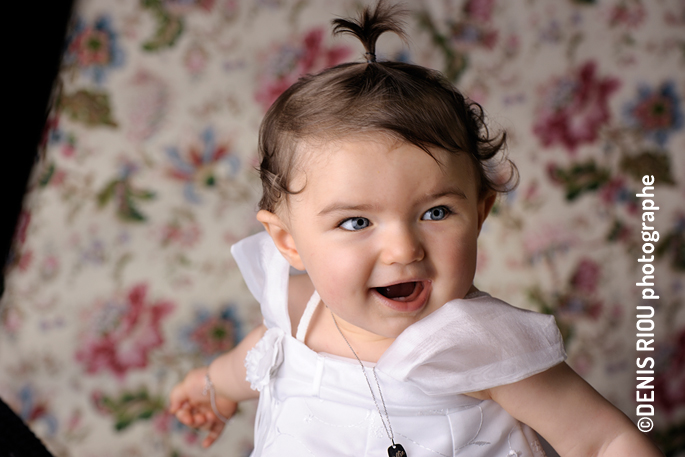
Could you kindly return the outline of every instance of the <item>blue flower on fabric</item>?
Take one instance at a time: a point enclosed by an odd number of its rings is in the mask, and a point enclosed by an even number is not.
[[[79,18],[70,36],[68,37],[64,63],[78,67],[86,76],[91,77],[99,84],[103,82],[109,69],[115,68],[124,65],[124,51],[118,44],[118,39],[108,16],[101,16],[95,20],[93,24],[88,24]]]
[[[51,409],[48,400],[37,394],[33,386],[25,385],[18,394],[18,399],[20,403],[19,410],[19,414],[22,419],[29,424],[41,421],[47,426],[47,432],[49,436],[54,436],[59,428],[58,420],[50,411]]]
[[[198,147],[197,145],[192,146],[183,153],[176,146],[166,148],[166,153],[171,163],[170,176],[175,179],[184,183],[183,195],[189,202],[198,204],[202,201],[197,188],[212,189],[223,179],[237,175],[240,168],[240,161],[238,157],[231,153],[229,145],[223,144],[217,144],[213,128],[207,128],[201,135],[202,144]]]
[[[667,81],[654,88],[644,85],[639,85],[637,99],[626,106],[625,115],[630,125],[644,132],[645,136],[652,138],[658,145],[663,147],[667,141],[670,134],[680,129],[683,125],[683,116],[680,99],[676,91],[676,87],[674,81]]]
[[[187,346],[194,352],[198,352],[210,359],[233,348],[243,337],[242,324],[236,312],[235,306],[231,304],[227,304],[217,312],[212,312],[205,308],[199,309],[196,313],[194,321],[191,325],[182,330],[182,340],[185,346]]]

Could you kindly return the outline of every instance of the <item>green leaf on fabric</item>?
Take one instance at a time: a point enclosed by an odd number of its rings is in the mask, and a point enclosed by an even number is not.
[[[137,421],[144,420],[148,420],[156,414],[165,411],[165,401],[164,397],[150,395],[146,387],[142,387],[136,391],[126,391],[116,396],[101,395],[96,398],[96,402],[99,410],[111,414],[114,419],[114,428],[118,431],[122,431]]]
[[[142,49],[146,51],[153,52],[162,49],[172,47],[184,31],[184,25],[183,18],[170,14],[163,4],[161,0],[141,0],[141,6],[151,11],[153,14],[157,23],[155,32],[152,38],[143,43]]]
[[[429,33],[433,42],[444,55],[445,66],[443,73],[448,79],[454,83],[458,81],[468,66],[468,55],[455,50],[449,43],[448,37],[439,31],[428,12],[424,10],[417,14],[418,26]]]
[[[59,108],[73,120],[84,124],[91,127],[96,126],[107,126],[116,127],[117,123],[112,118],[109,97],[109,93],[102,91],[93,91],[83,89],[71,94],[62,94],[59,101]]]
[[[117,214],[123,221],[136,222],[143,222],[146,220],[146,216],[137,208],[136,199],[136,193],[142,193],[155,195],[151,192],[145,191],[136,191],[132,189],[130,183],[127,182],[124,196],[117,207]]]
[[[658,258],[663,257],[670,257],[670,266],[676,271],[685,271],[685,229],[678,227],[677,228],[669,232],[656,243],[656,254]]]
[[[621,170],[625,172],[640,182],[645,175],[653,175],[655,179],[655,184],[667,184],[672,185],[676,184],[671,171],[671,163],[669,155],[665,152],[656,150],[657,151],[645,151],[635,156],[624,156],[620,163]]]
[[[155,198],[157,194],[153,191],[145,190],[139,190],[131,189],[131,196],[137,199],[144,200],[151,200]]]
[[[685,450],[685,419],[681,419],[676,421],[664,428],[657,429],[650,433],[651,438],[653,439],[665,456],[677,456],[682,455],[682,451]]]
[[[98,206],[101,207],[105,206],[112,198],[114,195],[116,186],[121,181],[117,180],[112,180],[97,194],[97,198]]]
[[[535,305],[541,313],[555,316],[564,344],[568,345],[574,336],[574,330],[573,326],[560,316],[557,310],[558,304],[555,299],[550,300],[542,290],[537,286],[533,286],[526,291],[529,302]]]
[[[146,217],[137,207],[134,201],[129,194],[123,201],[124,205],[117,206],[117,214],[119,218],[126,222],[142,222],[146,221]]]
[[[566,193],[565,197],[568,201],[572,201],[578,198],[584,193],[597,190],[611,179],[609,170],[598,166],[592,158],[584,163],[575,163],[566,168],[559,167],[555,165],[550,167],[549,172],[552,180],[565,187]]]
[[[47,186],[54,175],[56,168],[54,162],[51,162],[45,167],[40,176],[38,180],[39,187],[43,187]]]
[[[98,206],[101,208],[107,205],[111,200],[115,200],[116,211],[118,218],[125,222],[144,222],[148,218],[138,209],[137,200],[147,201],[156,198],[156,193],[152,191],[143,189],[135,189],[130,182],[129,178],[111,180],[97,195]]]
[[[612,242],[616,242],[624,239],[629,236],[629,229],[621,220],[615,219],[607,234],[606,241]]]

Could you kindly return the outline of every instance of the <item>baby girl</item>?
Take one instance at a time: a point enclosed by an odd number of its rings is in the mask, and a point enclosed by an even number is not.
[[[386,30],[402,35],[398,9],[380,2],[357,20],[334,20],[335,31],[354,35],[364,44],[366,61],[339,65],[315,75],[304,76],[278,98],[266,115],[260,130],[260,171],[264,191],[257,217],[267,230],[238,243],[231,249],[249,288],[260,303],[264,321],[235,348],[213,361],[209,367],[195,369],[172,391],[170,409],[183,424],[208,430],[205,447],[215,442],[240,401],[259,397],[253,456],[453,456],[544,456],[534,430],[546,439],[561,456],[659,456],[659,451],[631,422],[567,366],[562,341],[553,317],[516,308],[474,288],[478,235],[499,193],[513,189],[518,175],[512,163],[501,156],[505,135],[490,136],[480,106],[464,98],[439,72],[407,63],[375,60],[375,42]]]

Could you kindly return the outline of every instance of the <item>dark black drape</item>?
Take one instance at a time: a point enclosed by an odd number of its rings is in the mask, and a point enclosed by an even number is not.
[[[58,70],[67,28],[74,0],[55,0],[39,2],[10,2],[10,6],[3,7],[3,65],[2,110],[5,114],[3,147],[0,155],[0,265],[5,267],[27,183],[36,155],[46,117],[48,104],[53,84]],[[4,290],[4,268],[2,268],[0,278],[0,298]]]

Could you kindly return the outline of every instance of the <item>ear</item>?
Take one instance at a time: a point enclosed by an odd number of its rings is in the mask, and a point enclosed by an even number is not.
[[[478,203],[478,231],[480,231],[484,222],[488,216],[497,198],[497,192],[490,191],[483,197],[482,197]]]
[[[264,210],[260,210],[257,214],[257,220],[262,223],[274,242],[277,248],[290,264],[290,265],[299,270],[306,270],[301,259],[293,238],[285,222],[277,214]]]

